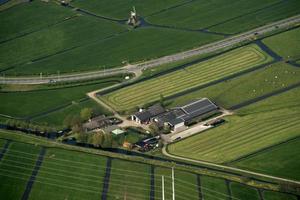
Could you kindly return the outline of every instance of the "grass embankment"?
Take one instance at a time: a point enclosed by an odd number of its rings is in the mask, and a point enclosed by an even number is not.
[[[147,103],[158,101],[161,95],[165,97],[181,92],[185,90],[199,86],[225,77],[236,73],[268,62],[272,60],[272,58],[261,51],[261,49],[254,45],[251,45],[228,52],[216,57],[170,73],[124,88],[120,89],[108,94],[103,97],[112,107],[119,111],[132,109],[137,106],[142,106]]]
[[[299,82],[300,68],[298,68],[282,62],[273,64],[264,68],[224,82],[202,89],[195,91],[173,99],[169,101],[168,106],[171,107],[182,105],[188,102],[192,99],[198,99],[203,97],[207,97],[214,101],[217,104],[225,108],[229,108],[232,106],[243,102],[286,87]]]
[[[0,93],[0,106],[1,114],[8,115],[15,117],[26,118],[38,115],[44,113],[46,116],[45,121],[50,120],[49,122],[57,123],[58,119],[62,119],[64,115],[68,113],[72,114],[75,112],[80,112],[77,110],[86,103],[92,105],[92,107],[101,107],[89,102],[80,103],[80,99],[86,98],[86,93],[91,91],[109,86],[118,83],[123,80],[121,76],[119,77],[115,77],[105,78],[99,81],[90,84],[78,86],[62,88],[50,89],[52,88],[34,91],[16,92],[4,92]],[[59,112],[51,117],[52,112],[50,116],[46,115],[49,112],[54,109],[65,105],[69,105],[66,110],[57,111]],[[103,107],[98,111],[103,112],[107,112]],[[53,117],[58,117],[54,120]],[[38,121],[42,121],[41,119]]]
[[[134,6],[139,16],[145,16],[161,11],[170,7],[175,6],[188,1],[189,0],[163,0],[165,1],[157,0],[140,1],[138,0],[114,0],[114,4],[110,4],[110,0],[104,0],[100,1],[94,0],[76,0],[71,2],[71,5],[88,11],[96,14],[102,16],[108,17],[114,19],[123,19],[121,20],[127,19]]]
[[[260,1],[258,0],[248,1],[244,0],[240,1],[235,1],[233,0],[227,1],[218,0],[213,2],[209,1],[205,2],[197,1],[172,9],[166,11],[146,18],[149,22],[156,24],[165,25],[198,30],[203,28],[218,32],[233,34],[248,30],[274,21],[292,16],[300,13],[299,11],[300,5],[297,0],[289,0],[283,2],[279,0]]]
[[[237,183],[231,183],[230,186],[233,197],[234,196],[238,199],[243,199],[260,200],[258,193],[258,192],[255,188],[251,188]]]
[[[238,111],[236,116],[226,117],[227,123],[219,127],[204,132],[168,146],[169,153],[198,160],[204,160],[212,162],[221,163],[228,162],[273,145],[282,142],[299,135],[300,127],[299,121],[300,119],[300,107],[299,105],[300,89],[298,88],[276,96],[264,100],[246,107]]]
[[[275,52],[287,60],[296,60],[300,59],[300,28],[298,28],[269,37],[263,40],[263,42]]]

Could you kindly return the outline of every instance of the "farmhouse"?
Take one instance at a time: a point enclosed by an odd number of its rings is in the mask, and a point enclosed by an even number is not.
[[[155,117],[165,112],[165,110],[161,105],[157,104],[150,107],[146,110],[141,109],[140,111],[132,115],[131,118],[134,122],[135,121],[140,124],[147,124]]]
[[[173,131],[178,131],[184,129],[186,125],[187,125],[193,122],[199,121],[212,115],[218,112],[218,106],[217,106],[207,98],[201,98],[203,99],[196,100],[189,103],[185,105],[171,109],[170,111],[163,113],[154,118],[154,121],[158,123],[161,126],[168,125],[171,129]]]

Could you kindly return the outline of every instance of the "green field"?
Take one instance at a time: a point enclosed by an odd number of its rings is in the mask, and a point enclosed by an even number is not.
[[[111,115],[111,112],[106,109],[107,108],[102,107],[97,103],[90,99],[82,102],[74,102],[73,104],[62,109],[54,112],[50,112],[50,113],[33,119],[34,122],[42,124],[45,123],[52,125],[61,126],[64,120],[67,116],[78,115],[79,115],[81,110],[85,108],[90,108],[93,110],[93,114],[96,115],[104,114],[107,115]]]
[[[46,152],[32,186],[29,192],[29,200],[50,199],[48,200],[67,199],[87,199],[91,200],[101,198],[108,159],[107,157],[94,154],[87,149],[90,153],[83,152],[78,148],[70,150],[59,148],[55,143],[35,137],[0,130],[0,148],[2,149],[6,142],[5,138],[12,140],[7,151],[0,162],[0,194],[3,199],[20,200],[34,168],[35,167],[37,158],[43,147],[39,145],[45,145]],[[121,199],[125,198],[129,200],[146,199],[150,198],[151,179],[150,164],[140,163],[112,158],[112,162],[108,187],[107,199]],[[176,199],[181,200],[189,199],[194,200],[199,200],[199,193],[197,181],[197,174],[185,171],[175,169],[175,189]],[[201,175],[201,191],[205,195],[205,199],[215,199],[217,197],[225,200],[228,194],[224,180],[217,178]],[[154,199],[161,199],[161,176],[164,175],[165,179],[165,194],[166,199],[171,199],[171,168],[163,168],[154,165]],[[249,187],[241,186],[241,190],[255,190]],[[266,196],[271,196],[278,193],[266,192]],[[280,196],[287,196],[280,193],[277,194]],[[35,144],[27,144],[28,141]],[[234,193],[234,195],[239,195],[239,193]]]
[[[207,97],[214,101],[216,104],[225,108],[229,108],[232,106],[274,91],[280,89],[287,87],[290,85],[300,82],[299,78],[300,72],[300,68],[295,67],[282,62],[273,64],[264,68],[224,82],[202,89],[187,94],[173,99],[169,101],[169,107],[175,107],[173,106],[183,105],[187,103],[192,99],[198,99],[203,97]]]
[[[172,9],[156,14],[145,19],[152,23],[157,24],[172,26],[183,28],[195,29],[197,30],[207,28],[217,32],[232,33],[236,33],[250,29],[267,23],[298,14],[299,14],[300,3],[296,0],[283,1],[277,0],[272,0],[262,1],[256,0],[248,1],[244,0],[240,1],[236,1],[232,0],[228,1],[217,0],[213,1],[202,1],[197,1]]]
[[[281,56],[288,60],[296,60],[300,59],[300,28],[298,28],[286,32],[269,37],[263,40],[263,44],[264,43],[268,46],[274,51]]]
[[[0,190],[1,198],[6,199],[21,199],[26,186],[33,169],[40,148],[32,145],[19,143],[12,143],[9,147],[7,153],[3,157],[0,163],[0,181],[1,179]]]
[[[71,17],[75,16],[76,13],[70,10],[67,10],[62,7],[58,6],[52,1],[48,3],[43,2],[39,1],[34,1],[30,3],[23,3],[12,8],[4,11],[0,12],[0,22],[1,26],[0,33],[0,42],[9,39],[36,31],[60,23],[65,20]],[[39,10],[43,10],[43,12],[36,12]]]
[[[91,91],[109,86],[117,83],[121,81],[121,77],[112,77],[103,79],[94,84],[88,85],[84,85],[75,87],[54,89],[48,89],[35,91],[17,92],[0,92],[0,113],[5,115],[9,115],[15,117],[20,117],[24,118],[40,114],[41,113],[47,112],[61,106],[71,103],[76,105],[81,99],[86,98],[86,93]]]
[[[228,162],[257,151],[263,148],[282,142],[299,135],[300,127],[299,121],[300,119],[300,107],[299,105],[300,89],[297,88],[246,107],[238,111],[237,115],[226,118],[227,123],[219,127],[209,130],[168,146],[168,151],[172,154],[199,160],[204,160],[212,162],[221,163]]]
[[[230,164],[235,166],[253,171],[258,171],[261,173],[270,174],[276,176],[285,177],[291,179],[300,180],[300,174],[299,170],[300,166],[300,158],[299,154],[300,150],[300,137],[298,139],[273,147],[261,152],[256,153],[252,156],[247,157],[239,161]]]
[[[102,20],[97,19],[87,16],[78,16],[48,28],[30,34],[7,42],[0,45],[0,59],[1,61],[0,70],[15,66],[12,71],[21,74],[24,72],[24,74],[36,73],[37,74],[41,72],[45,73],[55,73],[51,67],[48,72],[48,70],[41,68],[30,71],[27,67],[36,64],[40,59],[42,60],[46,57],[50,58],[55,55],[65,51],[82,46],[85,46],[102,40],[107,37],[126,30],[126,29],[116,24]],[[64,68],[58,65],[57,70],[58,71],[64,72]],[[5,73],[10,73],[10,70]]]
[[[256,189],[252,188],[236,183],[231,183],[230,186],[232,194],[235,198],[245,200],[251,199],[252,200],[260,200],[258,193],[258,191]]]
[[[279,193],[272,192],[266,191],[264,191],[263,194],[264,200],[297,200],[297,198],[295,196],[287,194]]]
[[[139,15],[144,17],[153,13],[155,13],[163,10],[173,6],[179,5],[185,2],[188,2],[188,0],[163,0],[165,1],[157,0],[149,0],[145,1],[133,0],[114,0],[114,4],[110,4],[110,0],[104,0],[100,1],[94,0],[74,0],[71,4],[76,7],[86,10],[96,14],[114,19],[121,19],[123,20],[128,18],[133,6],[135,7]]]
[[[221,55],[206,61],[164,75],[121,89],[115,91],[104,96],[104,99],[115,109],[119,111],[122,110],[126,110],[152,102],[159,100],[161,95],[165,97],[169,96],[182,91],[214,81],[236,73],[271,61],[273,59],[254,45],[244,47],[240,48]]]

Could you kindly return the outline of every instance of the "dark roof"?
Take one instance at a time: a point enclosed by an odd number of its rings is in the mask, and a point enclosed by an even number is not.
[[[188,115],[194,116],[198,116],[206,113],[217,109],[218,107],[212,102],[208,99],[206,98],[202,98],[204,99],[197,100],[190,103],[181,107],[182,110]]]
[[[143,121],[149,120],[151,117],[151,115],[149,111],[145,110],[145,111],[135,113],[134,115],[140,120]]]
[[[165,112],[165,110],[161,105],[157,104],[155,105],[154,105],[150,107],[147,109],[148,111],[151,115],[151,117],[152,117],[156,116]]]
[[[142,121],[145,121],[150,119],[151,118],[161,114],[165,112],[165,109],[161,106],[159,104],[155,104],[157,105],[154,105],[148,108],[148,109],[141,112],[138,112],[134,114],[136,117]]]
[[[181,118],[174,118],[176,119],[172,119],[168,121],[169,124],[173,126],[174,126],[183,122],[185,121]]]

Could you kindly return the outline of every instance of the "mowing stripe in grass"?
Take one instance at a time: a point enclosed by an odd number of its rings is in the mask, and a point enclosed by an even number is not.
[[[0,156],[0,161],[1,161],[5,153],[6,153],[10,143],[11,143],[11,140],[6,140],[6,142],[4,146],[1,151]]]
[[[149,197],[150,195],[150,200],[155,200],[155,166],[153,165],[151,165],[150,173],[152,174],[150,175],[151,181],[150,190],[150,194]]]
[[[225,180],[225,183],[227,188],[229,200],[232,200],[232,193],[230,185],[230,181],[229,180]]]
[[[32,174],[26,186],[26,188],[23,194],[22,199],[23,200],[28,200],[32,187],[37,175],[43,161],[45,153],[46,153],[46,149],[43,147],[42,147],[34,168],[32,172]]]
[[[107,199],[107,195],[109,187],[109,184],[110,178],[112,158],[108,157],[107,160],[105,175],[103,181],[103,186],[102,195],[101,199],[103,200],[106,200]]]
[[[297,136],[295,137],[282,142],[278,143],[274,145],[269,146],[252,153],[248,154],[236,159],[229,162],[225,162],[224,164],[229,165],[229,164],[233,164],[233,163],[241,161],[248,158],[259,154],[270,150],[276,148],[280,146],[296,140],[300,139],[300,136]]]
[[[284,93],[288,91],[296,88],[300,86],[300,82],[297,83],[292,85],[285,88],[280,89],[270,93],[263,95],[259,97],[254,98],[241,103],[235,105],[229,108],[231,110],[237,110],[250,105],[266,99],[270,97]]]
[[[203,200],[202,189],[201,181],[201,177],[198,173],[197,176],[197,182],[198,188],[199,200]]]

